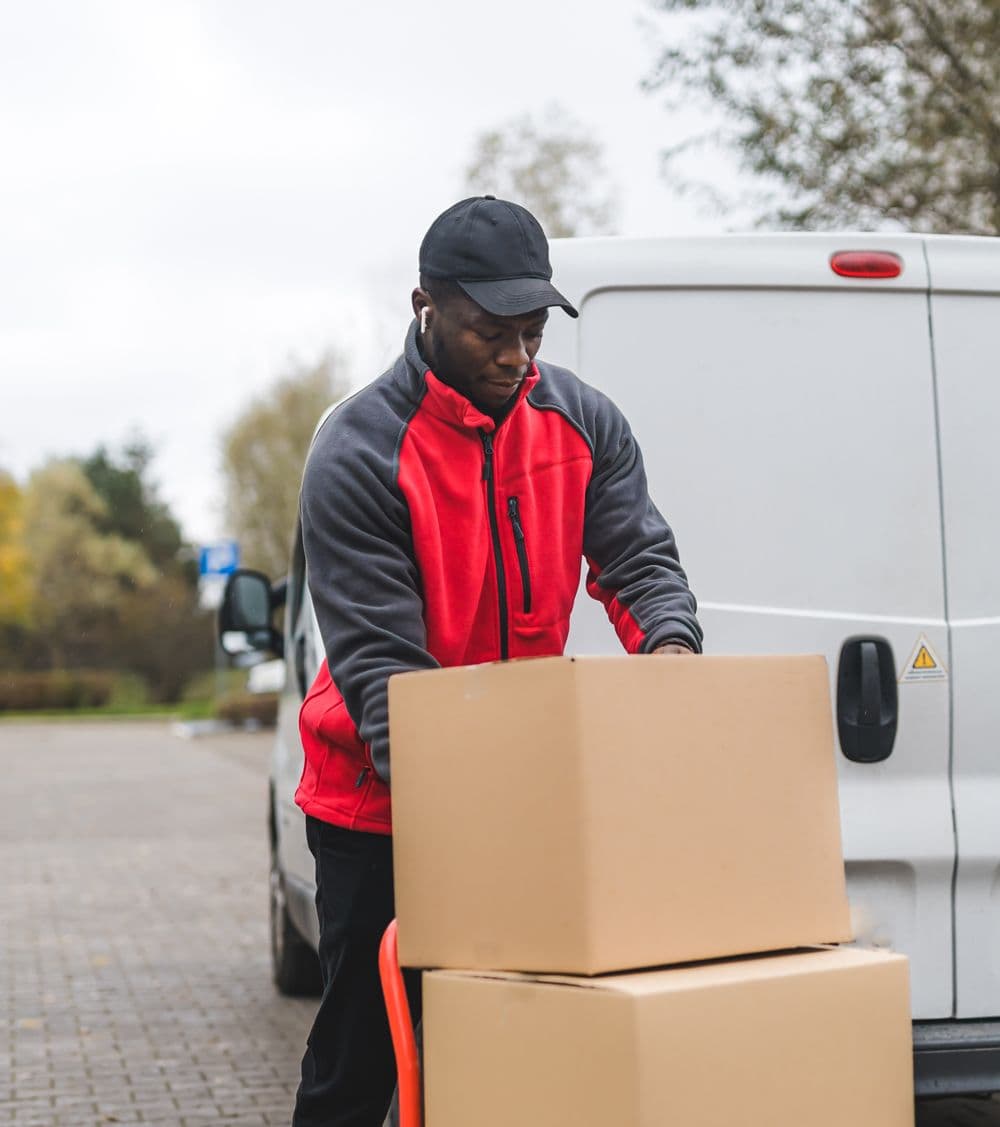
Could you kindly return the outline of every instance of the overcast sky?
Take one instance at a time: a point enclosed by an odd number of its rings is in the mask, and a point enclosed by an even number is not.
[[[284,0],[0,0],[0,466],[22,480],[49,455],[89,454],[101,440],[114,447],[139,430],[155,444],[154,476],[188,537],[200,543],[222,536],[219,433],[294,357],[309,362],[333,345],[351,354],[355,383],[374,377],[401,347],[420,238],[435,215],[463,195],[462,175],[478,132],[556,100],[594,132],[620,194],[619,231],[625,235],[691,233],[719,229],[688,200],[669,191],[658,174],[658,151],[693,128],[638,88],[653,59],[654,38],[640,22],[651,10],[640,0],[509,0],[489,6],[460,0]]]

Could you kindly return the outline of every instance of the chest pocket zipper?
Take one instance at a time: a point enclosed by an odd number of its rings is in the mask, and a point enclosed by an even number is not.
[[[519,565],[522,583],[523,601],[523,608],[525,615],[531,612],[531,584],[524,532],[520,517],[518,497],[509,497],[508,502],[508,514],[512,528]]]

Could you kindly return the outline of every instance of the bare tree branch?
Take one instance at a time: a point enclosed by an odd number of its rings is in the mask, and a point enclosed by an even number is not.
[[[616,206],[614,194],[603,165],[601,146],[558,105],[552,105],[538,118],[523,116],[480,134],[466,172],[466,189],[471,192],[488,193],[520,203],[535,215],[550,238],[611,233]]]

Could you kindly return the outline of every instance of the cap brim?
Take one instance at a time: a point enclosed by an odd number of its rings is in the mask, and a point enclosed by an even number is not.
[[[561,307],[572,317],[578,317],[578,312],[558,290],[544,279],[531,277],[494,280],[457,281],[458,285],[471,299],[488,312],[498,316],[517,316],[553,306]]]

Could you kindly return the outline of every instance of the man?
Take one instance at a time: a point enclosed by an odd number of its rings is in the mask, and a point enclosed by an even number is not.
[[[460,201],[433,222],[420,248],[420,285],[412,294],[414,316],[402,355],[388,372],[333,411],[317,436],[304,475],[301,510],[309,583],[328,657],[300,713],[305,765],[296,800],[307,815],[307,836],[316,864],[324,993],[305,1053],[294,1121],[297,1127],[381,1127],[393,1091],[394,1063],[377,973],[378,940],[393,914],[387,680],[395,672],[562,653],[584,554],[589,562],[588,591],[604,604],[624,647],[632,653],[688,654],[700,650],[701,632],[670,529],[649,499],[640,453],[624,418],[608,399],[563,369],[535,361],[550,307],[578,314],[552,284],[547,242],[539,224],[523,207],[487,196]],[[415,1021],[419,1014],[418,982],[407,983]]]

